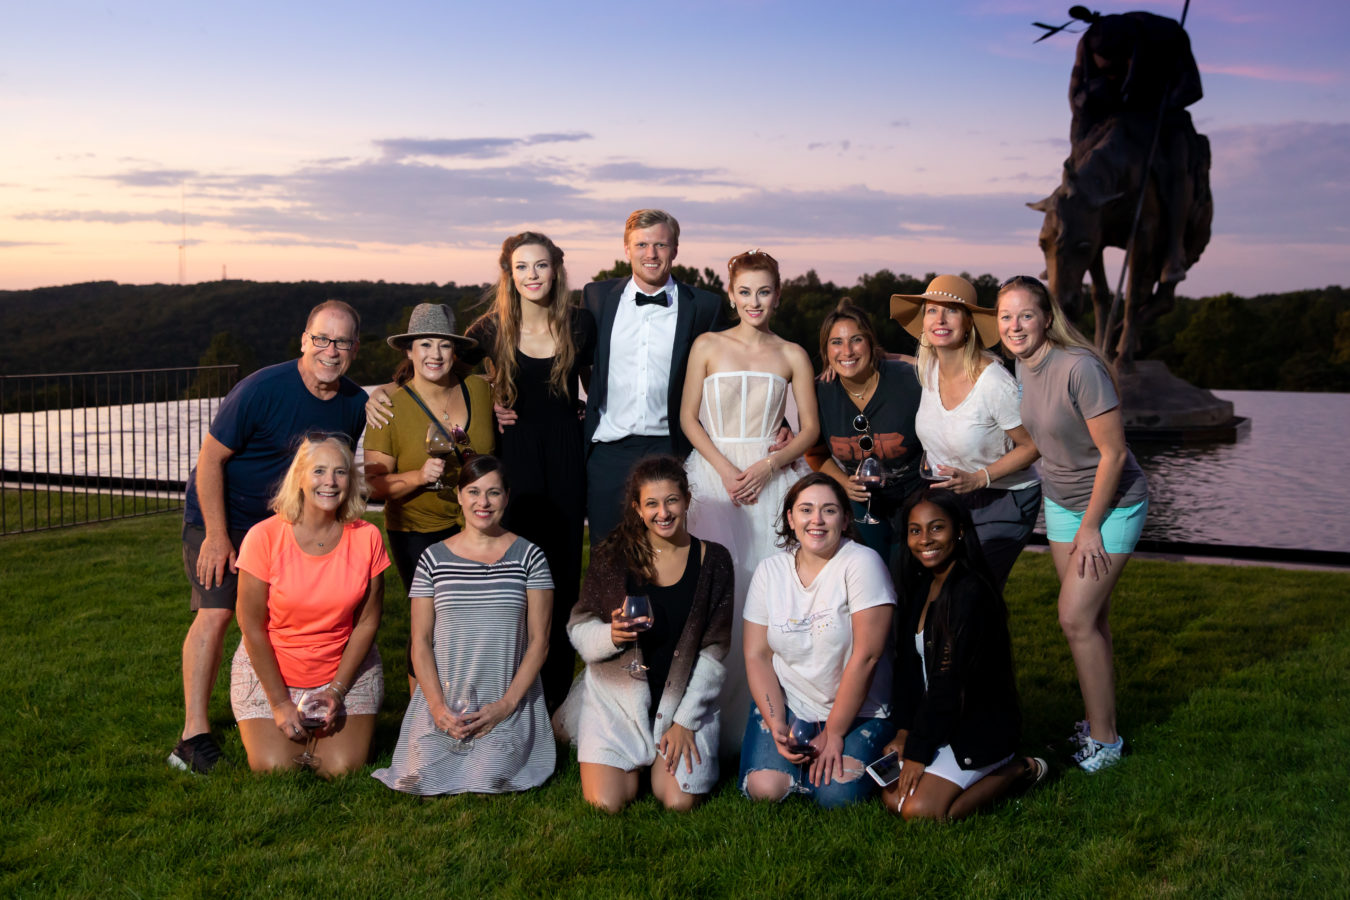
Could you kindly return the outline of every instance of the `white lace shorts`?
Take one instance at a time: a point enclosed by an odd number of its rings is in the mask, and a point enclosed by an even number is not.
[[[273,712],[242,641],[232,659],[230,700],[236,721],[248,719],[272,719]],[[381,658],[377,647],[373,645],[359,668],[338,715],[373,715],[378,712],[385,692]],[[287,686],[292,700],[297,701],[305,689]]]

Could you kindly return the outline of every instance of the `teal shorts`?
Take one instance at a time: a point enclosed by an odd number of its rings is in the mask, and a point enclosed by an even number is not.
[[[1147,514],[1148,503],[1146,499],[1132,506],[1113,508],[1102,523],[1100,529],[1105,550],[1109,553],[1118,554],[1131,553],[1139,540]],[[1075,511],[1065,508],[1046,497],[1044,504],[1047,537],[1049,541],[1057,543],[1072,543],[1086,511]]]

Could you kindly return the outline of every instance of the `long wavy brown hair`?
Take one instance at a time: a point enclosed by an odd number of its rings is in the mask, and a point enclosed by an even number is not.
[[[647,530],[639,511],[642,488],[649,483],[661,481],[673,481],[687,502],[692,497],[683,464],[671,455],[659,455],[642,458],[634,467],[625,482],[621,523],[601,543],[597,549],[617,554],[625,563],[627,570],[650,583],[655,583],[657,576],[654,564],[655,557],[648,539]]]
[[[496,320],[496,335],[490,356],[490,374],[496,401],[507,408],[513,406],[517,398],[516,378],[517,368],[515,355],[520,335],[522,298],[516,288],[511,271],[511,260],[514,252],[522,246],[540,246],[548,252],[553,270],[553,285],[548,300],[549,324],[556,346],[549,378],[549,391],[561,397],[568,396],[568,376],[576,356],[576,348],[571,326],[571,316],[563,251],[544,234],[526,231],[509,237],[503,242],[499,259],[499,276],[495,287],[490,290],[492,308],[484,315]]]

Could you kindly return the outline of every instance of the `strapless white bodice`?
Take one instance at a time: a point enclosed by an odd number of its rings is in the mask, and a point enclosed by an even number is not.
[[[704,378],[700,420],[708,434],[719,445],[729,442],[751,441],[760,442],[773,437],[782,422],[789,382],[780,376],[772,373],[748,371],[716,372]]]

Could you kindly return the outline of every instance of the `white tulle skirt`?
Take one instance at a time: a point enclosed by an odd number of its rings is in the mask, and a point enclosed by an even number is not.
[[[751,577],[759,563],[777,551],[777,529],[785,495],[790,487],[811,470],[800,459],[776,472],[766,484],[755,504],[746,506],[734,504],[729,497],[717,470],[695,449],[685,462],[693,499],[688,514],[689,531],[700,539],[713,541],[727,547],[735,567],[735,604],[730,647],[725,665],[727,675],[720,696],[721,723],[720,756],[738,755],[750,704],[744,659],[742,614]],[[772,441],[765,440],[724,441],[716,441],[720,452],[741,470],[752,464],[762,465]]]

